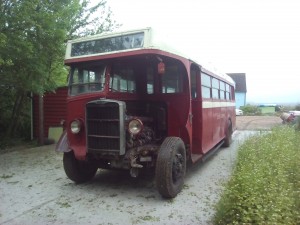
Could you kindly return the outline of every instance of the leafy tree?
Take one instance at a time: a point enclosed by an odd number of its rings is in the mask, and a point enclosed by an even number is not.
[[[77,37],[99,33],[111,30],[118,26],[112,19],[112,14],[109,8],[106,7],[106,1],[100,0],[93,5],[87,0],[47,0],[43,1],[37,0],[2,0],[0,3],[0,90],[1,98],[0,105],[1,109],[0,116],[0,135],[10,137],[15,136],[22,125],[20,121],[24,121],[29,116],[24,114],[24,109],[29,102],[29,93],[40,94],[41,96],[44,92],[53,90],[59,85],[63,85],[66,81],[67,71],[63,64],[65,48],[65,42],[69,39]]]

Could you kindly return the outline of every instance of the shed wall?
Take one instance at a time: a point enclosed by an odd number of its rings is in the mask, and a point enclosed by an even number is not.
[[[61,127],[61,121],[66,119],[67,113],[66,103],[68,91],[67,93],[67,87],[62,87],[57,89],[56,89],[55,93],[51,92],[44,95],[44,107],[43,105],[44,111],[44,138],[48,137],[48,133],[49,127]],[[39,98],[38,96],[34,96],[33,101],[33,134],[34,138],[37,138],[39,133]]]

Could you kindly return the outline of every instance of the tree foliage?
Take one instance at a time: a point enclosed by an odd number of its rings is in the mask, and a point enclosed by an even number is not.
[[[44,1],[36,0],[2,0],[0,3],[0,86],[1,100],[0,105],[1,109],[0,118],[0,135],[6,132],[7,137],[15,134],[25,115],[23,110],[25,106],[29,101],[28,96],[29,93],[42,94],[47,91],[53,90],[58,86],[66,83],[67,71],[63,64],[63,60],[65,51],[65,44],[68,39],[88,35],[99,33],[111,30],[118,26],[112,19],[110,9],[106,7],[106,2],[102,0],[93,5],[87,0],[59,0],[61,1],[49,0]]]

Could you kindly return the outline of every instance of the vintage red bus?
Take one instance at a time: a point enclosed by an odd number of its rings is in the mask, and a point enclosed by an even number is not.
[[[204,159],[222,145],[229,146],[236,123],[235,119],[234,82],[229,76],[210,70],[170,48],[157,38],[157,33],[151,28],[123,32],[98,35],[69,41],[67,45],[65,64],[70,66],[69,85],[69,95],[67,101],[67,118],[65,124],[65,130],[57,146],[56,150],[64,153],[63,162],[66,175],[72,180],[77,183],[85,182],[93,178],[98,168],[111,169],[125,169],[130,171],[131,176],[136,177],[140,171],[146,168],[152,168],[155,173],[155,180],[158,191],[163,197],[173,198],[182,190],[187,162],[195,163]]]

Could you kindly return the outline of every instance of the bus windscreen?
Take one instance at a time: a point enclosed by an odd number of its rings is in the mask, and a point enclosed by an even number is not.
[[[111,52],[116,51],[134,49],[143,47],[144,41],[144,32],[140,32],[140,33],[131,34],[118,36],[114,37],[88,41],[73,43],[72,46],[71,51],[71,55],[72,57],[76,56],[89,55],[103,53]]]

